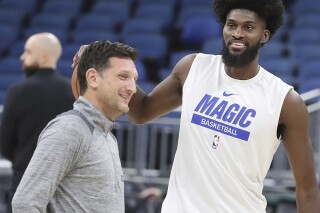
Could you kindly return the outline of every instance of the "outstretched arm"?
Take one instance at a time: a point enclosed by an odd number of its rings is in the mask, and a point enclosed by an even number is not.
[[[130,101],[129,106],[130,110],[127,114],[130,121],[137,124],[142,124],[156,118],[161,116],[173,110],[181,105],[182,101],[182,93],[183,85],[187,77],[192,64],[197,54],[190,54],[181,59],[174,68],[171,74],[154,88],[153,91],[147,94],[138,86],[137,91],[133,96]],[[74,57],[72,66],[74,69],[71,82],[73,93],[76,99],[79,95],[79,87],[77,81],[77,66],[81,58],[81,56],[84,50],[88,45],[82,45],[79,50]]]
[[[196,55],[192,54],[186,56],[180,60],[174,68],[171,74],[154,88],[153,91],[147,94],[139,88],[130,101],[129,106],[130,109],[128,113],[128,117],[131,122],[141,124],[149,121],[167,113],[173,110],[178,107],[182,104],[182,94],[183,86],[188,74],[194,59]]]
[[[298,94],[292,89],[286,96],[282,109],[280,119],[280,123],[284,125],[284,128],[282,132],[282,136],[287,155],[293,172],[296,184],[296,199],[298,211],[306,213],[307,212],[319,212],[320,208],[320,197],[317,183],[312,145],[308,135],[308,130],[309,118],[307,109],[304,103]]]

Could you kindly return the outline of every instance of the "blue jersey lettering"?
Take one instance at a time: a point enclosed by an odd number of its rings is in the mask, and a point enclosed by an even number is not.
[[[213,97],[207,94],[205,94],[199,103],[196,107],[194,111],[201,114],[212,117],[212,119],[205,119],[205,117],[198,115],[192,119],[192,123],[195,123],[202,126],[213,129],[231,136],[236,137],[243,140],[247,140],[250,133],[245,131],[238,128],[233,127],[226,124],[222,124],[221,121],[227,123],[243,128],[247,128],[252,123],[252,119],[256,116],[256,110],[248,108],[235,103],[230,104],[228,101],[221,99],[217,97]],[[218,120],[211,120],[216,119]]]

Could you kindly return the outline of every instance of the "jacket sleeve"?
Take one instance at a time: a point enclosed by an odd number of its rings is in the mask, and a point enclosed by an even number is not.
[[[82,153],[81,148],[82,139],[79,125],[79,121],[77,121],[58,118],[50,122],[40,135],[38,145],[14,196],[12,203],[13,212],[17,213],[34,212],[46,212],[47,205],[54,194],[61,181],[62,181],[67,173],[71,170],[81,154]]]

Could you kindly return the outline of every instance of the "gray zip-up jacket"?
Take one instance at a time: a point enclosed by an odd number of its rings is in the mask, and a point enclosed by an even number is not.
[[[94,127],[92,134],[90,129],[83,119],[75,115],[69,115],[59,116],[49,123],[39,136],[38,145],[18,188],[14,196],[12,204],[13,208],[13,212],[19,213],[46,212],[61,212],[72,213],[70,212],[124,213],[124,189],[123,174],[120,161],[117,142],[115,138],[110,131],[113,126],[113,122],[109,121],[103,114],[84,98],[80,97],[74,104],[74,109],[81,112]]]

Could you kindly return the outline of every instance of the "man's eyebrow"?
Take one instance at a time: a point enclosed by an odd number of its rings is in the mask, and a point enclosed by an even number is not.
[[[244,21],[244,23],[249,24],[258,24],[254,21]],[[226,21],[237,22],[239,22],[237,20],[230,18],[228,19],[226,19]]]

